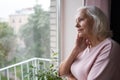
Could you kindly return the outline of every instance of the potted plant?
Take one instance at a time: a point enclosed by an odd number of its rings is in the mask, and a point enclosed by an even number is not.
[[[38,69],[35,67],[31,65],[30,68],[30,70],[28,74],[30,76],[30,80],[66,80],[58,76],[58,71],[56,67],[55,68],[55,63],[53,62],[58,62],[54,60],[56,60],[55,55],[56,57],[57,53],[53,53],[53,55],[52,60],[50,64],[47,64],[46,68],[43,63],[44,62],[41,62],[39,63],[40,67],[40,69]],[[26,75],[26,77],[27,77],[27,76]]]

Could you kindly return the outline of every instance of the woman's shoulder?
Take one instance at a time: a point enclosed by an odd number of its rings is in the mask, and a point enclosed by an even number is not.
[[[111,44],[112,49],[119,49],[120,51],[120,44],[118,42],[111,38],[108,38],[104,41],[105,43],[110,45]]]
[[[107,44],[112,46],[113,48],[113,46],[116,47],[120,48],[120,44],[113,39],[111,38],[107,38],[101,42],[105,45]]]
[[[112,38],[108,38],[103,42],[105,42],[105,46],[106,44],[111,45],[111,48],[116,50],[120,50],[120,44],[113,39]]]
[[[111,55],[112,61],[114,59],[119,61],[120,59],[120,44],[114,40],[112,39],[110,39],[111,43],[112,43],[111,52],[110,57]]]
[[[120,48],[120,44],[116,41],[112,39],[111,38],[112,46],[116,48]]]
[[[110,47],[111,49],[112,45],[112,39],[111,38],[107,38],[105,39],[101,42],[100,43],[99,45],[98,43],[98,47],[105,48],[106,47]]]

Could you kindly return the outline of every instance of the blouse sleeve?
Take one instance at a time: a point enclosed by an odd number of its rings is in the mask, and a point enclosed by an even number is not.
[[[107,44],[107,46],[106,44],[100,52],[93,64],[90,70],[88,75],[87,80],[99,80],[101,79],[97,79],[100,75],[101,74],[105,74],[103,72],[107,65],[109,61],[109,56],[111,48],[111,44]]]

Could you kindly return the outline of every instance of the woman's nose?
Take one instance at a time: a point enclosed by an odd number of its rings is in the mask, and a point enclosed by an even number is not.
[[[78,28],[80,27],[80,24],[78,23],[76,23],[75,27]]]

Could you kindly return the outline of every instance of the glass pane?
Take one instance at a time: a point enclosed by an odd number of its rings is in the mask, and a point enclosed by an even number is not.
[[[8,65],[22,61],[30,58],[35,57],[49,58],[50,56],[50,0],[0,0],[0,68],[4,67]]]

